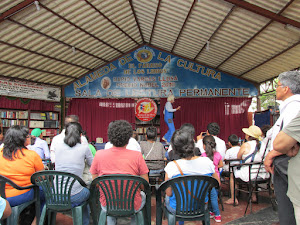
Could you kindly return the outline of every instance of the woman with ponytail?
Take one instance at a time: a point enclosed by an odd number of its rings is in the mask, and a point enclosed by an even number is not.
[[[195,144],[190,132],[184,129],[180,129],[175,131],[171,139],[171,145],[173,150],[175,154],[179,156],[180,159],[169,162],[165,168],[165,180],[173,178],[184,175],[205,175],[212,176],[216,179],[218,179],[218,175],[215,171],[215,168],[212,161],[208,157],[203,157],[195,156],[194,151]],[[166,199],[165,197],[166,206],[171,213],[176,213],[176,199],[174,194],[171,188],[166,190]],[[179,225],[183,224],[183,221],[179,221]]]
[[[71,122],[66,125],[65,136],[61,141],[55,152],[55,170],[65,172],[71,173],[83,178],[83,173],[85,166],[85,160],[90,167],[93,160],[93,156],[87,144],[81,142],[82,129],[81,125],[77,122]],[[83,202],[89,198],[90,193],[88,188],[81,186],[77,181],[72,188],[71,193],[71,201],[73,207],[79,205]],[[89,214],[88,209],[84,209],[83,214],[84,225],[89,225]]]
[[[206,157],[210,159],[213,163],[215,167],[215,172],[218,176],[218,180],[220,184],[220,177],[219,168],[223,168],[223,163],[221,154],[220,153],[216,151],[216,143],[214,137],[210,135],[208,135],[203,138],[203,147],[205,151],[201,156]],[[217,222],[221,222],[221,218],[220,211],[218,205],[218,195],[217,191],[214,187],[211,192],[211,196],[210,201],[211,201],[210,210],[210,217],[214,219]]]
[[[203,138],[203,147],[205,151],[202,155],[202,156],[207,157],[212,161],[215,167],[215,171],[218,175],[218,178],[220,178],[220,174],[219,169],[223,167],[223,163],[221,154],[220,153],[216,151],[216,143],[214,137],[210,135],[208,135]]]

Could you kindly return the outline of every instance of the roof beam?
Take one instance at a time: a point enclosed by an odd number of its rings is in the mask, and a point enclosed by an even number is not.
[[[265,17],[283,24],[289,24],[295,27],[300,28],[300,22],[298,22],[294,20],[288,18],[277,14],[265,9],[250,3],[242,0],[223,0],[225,1],[233,4],[239,7],[257,14]]]
[[[92,37],[98,41],[109,47],[122,54],[125,54],[122,51],[112,46],[106,42],[104,41],[92,34],[80,27],[68,20],[64,17],[55,12],[44,5],[40,3],[41,8],[42,7],[53,14],[54,15],[66,22],[78,29],[82,32]]]
[[[73,77],[68,75],[52,72],[48,71],[35,68],[21,65],[13,63],[0,60],[0,64],[1,63],[17,67],[19,67],[27,69],[36,71],[44,73],[53,74],[53,75],[62,76],[64,77],[76,79],[76,77]]]
[[[40,35],[52,40],[69,47],[70,48],[74,47],[72,46],[71,45],[59,40],[52,37],[39,31],[27,26],[27,25],[21,23],[17,21],[13,20],[10,18],[8,18],[9,21],[19,25],[20,26],[25,27],[27,29],[32,31],[33,32],[40,34]],[[104,59],[95,55],[85,51],[78,48],[76,48],[76,51],[78,51],[90,56],[91,56],[105,62],[107,62],[108,61]]]
[[[18,12],[31,5],[36,0],[26,0],[18,4],[4,12],[0,15],[0,22],[1,22],[7,18],[8,18]]]
[[[157,19],[160,6],[161,2],[161,0],[159,0],[156,11],[156,14],[154,20],[152,29],[149,41],[149,44],[151,44],[152,39],[154,31],[154,30],[156,23]]]
[[[282,51],[268,59],[252,68],[238,76],[239,77],[241,77],[247,73],[253,70],[266,63],[277,57],[291,49],[300,44],[300,41],[299,41],[295,43],[286,49]]]
[[[2,78],[10,80],[16,80],[28,83],[28,82],[31,83],[39,84],[44,85],[57,87],[61,87],[60,85],[56,85],[48,83],[40,82],[38,82],[30,80],[20,78],[16,77],[9,77],[1,75],[0,74],[0,78]]]
[[[126,36],[129,38],[138,45],[139,45],[139,43],[129,35],[122,29],[112,21],[98,9],[92,4],[89,1],[85,0],[85,2],[89,5],[102,16],[107,20],[113,25]]]
[[[129,1],[131,8],[133,14],[136,22],[137,24],[138,29],[141,36],[143,44],[145,42],[141,29],[136,15],[133,5],[132,0],[129,0]]]
[[[273,21],[274,20],[271,20],[264,26],[255,34],[247,41],[234,52],[228,57],[223,61],[216,67],[217,69],[221,66],[231,58],[238,52],[242,49],[256,37],[268,27]],[[278,15],[279,15],[295,0],[290,0],[280,11],[279,13],[278,11]]]
[[[179,37],[180,37],[183,30],[190,15],[194,7],[197,0],[194,0],[188,13],[184,22],[178,35],[177,36],[176,40],[171,51],[172,52],[173,52],[176,45],[179,39]]]
[[[207,41],[206,44],[204,44],[200,51],[197,54],[194,58],[193,60],[197,60],[196,59],[204,49],[206,46],[208,41],[211,41],[212,39],[219,30],[227,20],[232,13],[235,7],[236,6],[233,6],[224,18],[217,28],[210,37]]]
[[[5,42],[0,40],[0,44],[8,45],[8,46],[19,49],[25,51],[47,58],[67,64],[78,67],[82,69],[88,70],[92,70],[90,68],[84,67],[80,65],[75,64],[70,62],[55,58],[56,57],[52,57],[48,55],[47,55],[28,49],[18,46]]]

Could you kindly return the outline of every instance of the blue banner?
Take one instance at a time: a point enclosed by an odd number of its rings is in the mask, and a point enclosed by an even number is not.
[[[257,90],[253,84],[213,69],[161,51],[145,46],[129,54],[122,57],[68,85],[65,89],[65,96],[77,98],[120,98],[143,97],[166,97],[172,93],[175,97],[248,97],[257,95]]]

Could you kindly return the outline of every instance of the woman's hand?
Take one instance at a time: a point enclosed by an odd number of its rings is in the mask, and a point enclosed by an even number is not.
[[[181,108],[181,106],[179,106],[175,109],[178,110],[182,109]]]

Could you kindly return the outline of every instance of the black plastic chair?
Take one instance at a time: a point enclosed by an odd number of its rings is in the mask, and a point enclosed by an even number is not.
[[[241,167],[243,166],[248,167],[249,178],[248,176],[249,181],[243,181],[242,179],[234,177],[234,189],[235,187],[234,196],[234,200],[236,195],[236,191],[241,192],[247,193],[248,195],[247,205],[245,210],[244,215],[245,216],[250,205],[250,213],[252,213],[252,196],[253,192],[256,196],[256,198],[258,203],[258,193],[261,192],[268,192],[269,194],[270,200],[272,204],[273,204],[271,200],[272,198],[272,191],[270,185],[271,181],[271,177],[269,173],[265,171],[265,167],[262,160],[261,162],[244,163],[237,165],[232,166],[233,168],[236,167]],[[259,176],[261,174],[266,176],[266,178],[263,178]],[[236,184],[238,184],[238,186],[236,189]]]
[[[34,173],[31,178],[31,182],[41,187],[44,192],[46,203],[42,211],[42,212],[39,224],[43,225],[46,215],[48,211],[48,224],[55,224],[57,212],[62,212],[72,210],[73,224],[80,225],[83,221],[82,211],[83,213],[83,207],[87,207],[89,201],[87,201],[76,207],[72,207],[71,198],[71,190],[75,182],[79,182],[83,187],[87,187],[85,183],[81,178],[74,174],[58,171],[51,170],[47,171],[42,171]]]
[[[170,179],[162,183],[157,191],[156,198],[156,224],[161,225],[163,212],[166,214],[168,220],[168,224],[171,225],[171,224],[175,225],[177,221],[195,221],[200,220],[206,225],[210,224],[210,217],[207,200],[209,195],[212,188],[219,188],[219,182],[214,178],[209,176],[195,175],[186,175]],[[174,214],[172,213],[166,208],[164,200],[165,194],[166,189],[171,187],[173,194],[176,198],[176,213]]]
[[[93,180],[90,188],[91,192],[91,198],[90,198],[92,214],[94,224],[105,225],[106,219],[107,216],[118,217],[129,217],[135,215],[136,224],[141,225],[145,224],[150,225],[151,223],[151,192],[149,183],[141,177],[132,175],[113,174],[115,175],[106,175],[98,177]],[[146,196],[146,202],[144,207],[139,211],[135,213],[134,204],[134,199],[137,194],[140,194],[141,189],[145,192]],[[101,209],[101,203],[99,202],[100,194],[104,194],[106,201],[106,211]]]
[[[31,185],[24,187],[19,186],[8,178],[4,176],[0,175],[0,193],[1,197],[6,199],[5,188],[6,184],[11,186],[15,189],[20,190],[34,189],[34,196],[33,200],[29,201],[17,206],[11,207],[12,211],[11,215],[6,219],[5,220],[1,220],[1,224],[14,225],[18,225],[19,223],[19,217],[22,211],[30,205],[35,203],[35,209],[37,221],[38,223],[40,216],[40,205],[38,201],[39,197],[39,190],[38,186],[34,185]]]

